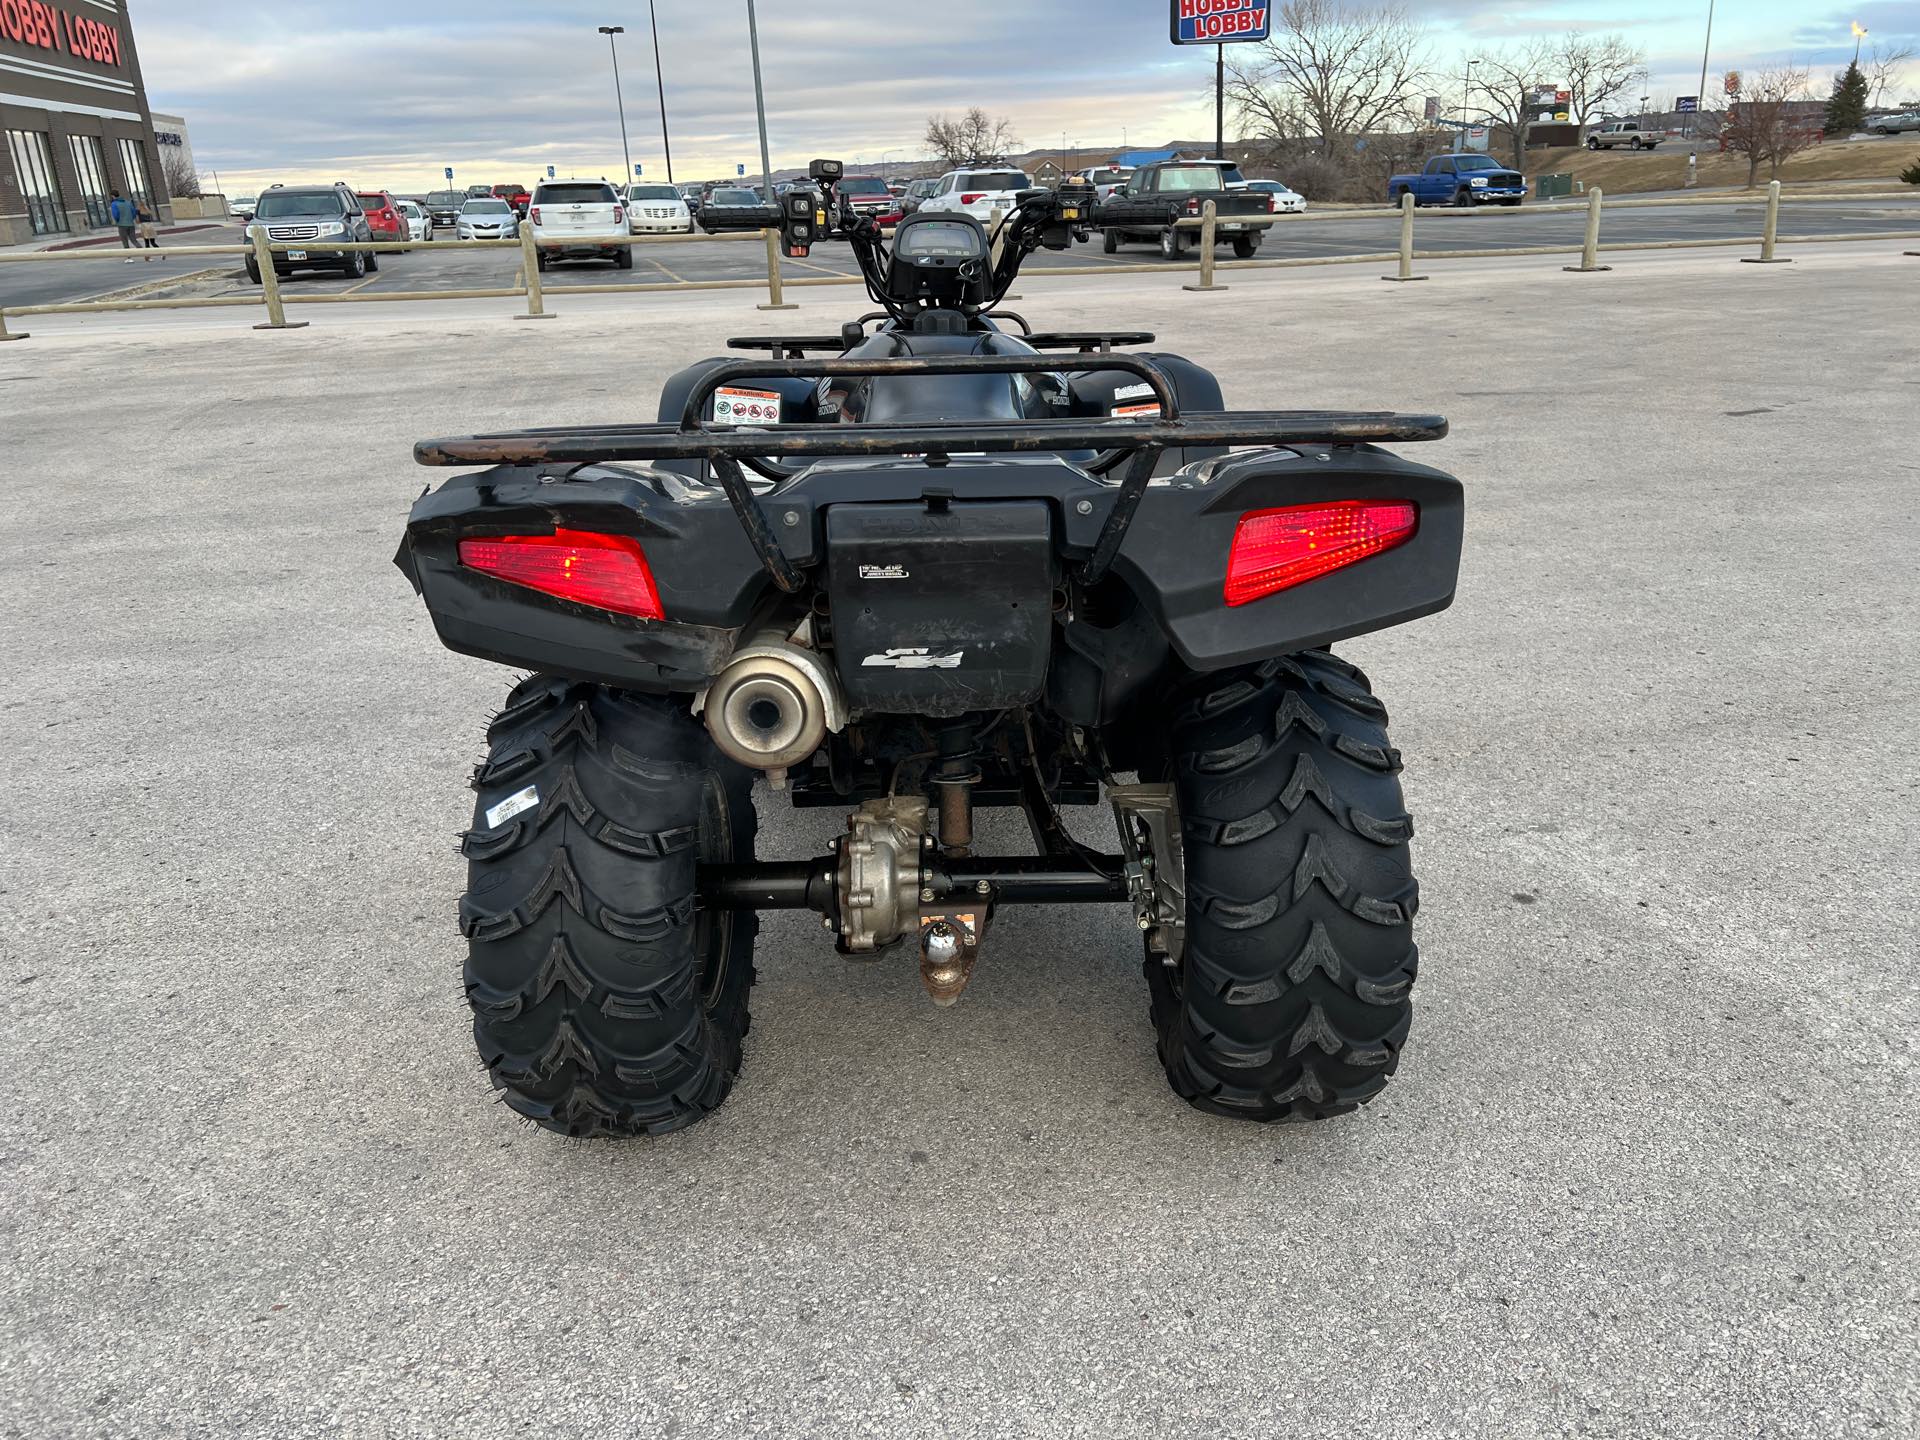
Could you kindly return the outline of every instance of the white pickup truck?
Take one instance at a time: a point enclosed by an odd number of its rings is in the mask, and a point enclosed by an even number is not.
[[[1590,151],[1623,146],[1638,149],[1651,149],[1658,145],[1663,137],[1660,133],[1642,127],[1638,121],[1608,121],[1591,131],[1586,140],[1586,146]]]

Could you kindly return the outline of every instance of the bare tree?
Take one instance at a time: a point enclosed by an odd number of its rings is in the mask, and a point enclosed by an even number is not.
[[[1557,70],[1561,62],[1557,43],[1541,38],[1517,47],[1489,51],[1481,57],[1471,92],[1480,99],[1490,121],[1510,139],[1515,167],[1523,166],[1527,138],[1537,108],[1530,97],[1537,86],[1561,83]]]
[[[1761,163],[1769,166],[1769,179],[1776,178],[1781,165],[1789,158],[1816,143],[1820,132],[1820,118],[1796,107],[1807,98],[1809,70],[1788,66],[1745,72],[1738,82],[1738,92],[1721,118],[1720,135],[1723,149],[1747,156],[1749,168],[1746,184],[1750,188],[1755,185]]]
[[[199,198],[203,192],[197,174],[188,163],[185,156],[178,147],[166,146],[162,148],[162,177],[167,195],[174,198]]]
[[[1337,142],[1410,119],[1430,73],[1425,27],[1395,0],[1372,4],[1362,0],[1286,0],[1274,10],[1271,38],[1254,46],[1234,46],[1226,67],[1227,95],[1244,134],[1269,142],[1315,137],[1329,155]]]
[[[1549,77],[1569,91],[1572,119],[1583,126],[1602,111],[1610,101],[1647,83],[1643,51],[1629,44],[1619,33],[1594,38],[1572,30],[1558,43],[1559,76]]]
[[[1019,142],[1007,118],[991,116],[975,105],[956,120],[943,115],[928,116],[925,142],[949,169],[981,164],[1002,163]]]
[[[1876,108],[1884,106],[1886,91],[1899,85],[1906,66],[1913,59],[1915,52],[1911,45],[1884,48],[1876,42],[1865,65],[1872,106]]]

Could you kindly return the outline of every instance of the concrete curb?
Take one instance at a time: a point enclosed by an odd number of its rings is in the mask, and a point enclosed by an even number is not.
[[[159,291],[239,273],[231,267],[211,267],[155,279],[141,284],[121,287],[67,303],[95,303],[133,299]]]

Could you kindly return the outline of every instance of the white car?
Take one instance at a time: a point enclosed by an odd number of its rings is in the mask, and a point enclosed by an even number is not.
[[[416,202],[408,200],[396,201],[398,210],[408,225],[410,241],[417,242],[431,241],[434,233],[433,218]]]
[[[628,232],[627,204],[613,184],[600,180],[552,180],[539,183],[531,199],[528,216],[537,250],[537,264],[542,271],[559,259],[588,258],[611,260],[617,268],[632,269],[634,248],[623,241]]]
[[[1248,189],[1268,194],[1271,213],[1277,214],[1304,213],[1308,207],[1304,197],[1291,189],[1283,182],[1275,180],[1255,180],[1246,183]]]
[[[1011,169],[982,168],[949,172],[942,176],[934,193],[921,202],[919,213],[960,211],[990,225],[995,209],[1007,214],[1016,207],[1018,192],[1032,187],[1026,173]]]
[[[693,216],[684,198],[675,186],[664,184],[635,184],[628,187],[626,195],[629,230],[632,234],[661,233],[693,234],[696,228]]]
[[[461,208],[456,228],[456,238],[460,240],[518,239],[519,219],[511,203],[490,197],[469,198]]]

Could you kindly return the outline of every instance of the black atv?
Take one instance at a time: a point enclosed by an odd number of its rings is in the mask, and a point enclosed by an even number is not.
[[[719,1106],[740,1068],[758,910],[810,909],[843,955],[873,959],[905,944],[935,1002],[950,1005],[965,987],[1000,906],[1121,903],[1137,920],[1160,1055],[1174,1089],[1200,1109],[1258,1120],[1311,1119],[1351,1110],[1383,1088],[1407,1036],[1416,959],[1410,833],[1384,706],[1330,643],[1444,609],[1455,588],[1464,507],[1459,482],[1373,445],[1444,436],[1440,417],[1225,409],[1213,375],[1131,333],[1038,333],[997,306],[1032,250],[1068,246],[1080,196],[1030,190],[993,235],[965,214],[917,212],[892,234],[807,190],[788,195],[781,221],[786,253],[845,238],[880,309],[832,335],[731,340],[758,359],[709,359],[673,377],[655,423],[527,431],[420,443],[421,464],[474,467],[416,502],[398,558],[450,649],[530,670],[489,728],[460,915],[477,1043],[493,1082],[516,1111],[565,1134],[669,1132]],[[756,858],[754,781],[765,798],[846,812],[846,832],[825,856]],[[982,855],[974,843],[975,809],[1021,808],[1036,854]],[[1063,826],[1059,808],[1105,799],[1118,823],[1114,852],[1090,850]],[[831,202],[839,165],[816,161],[812,175]]]

